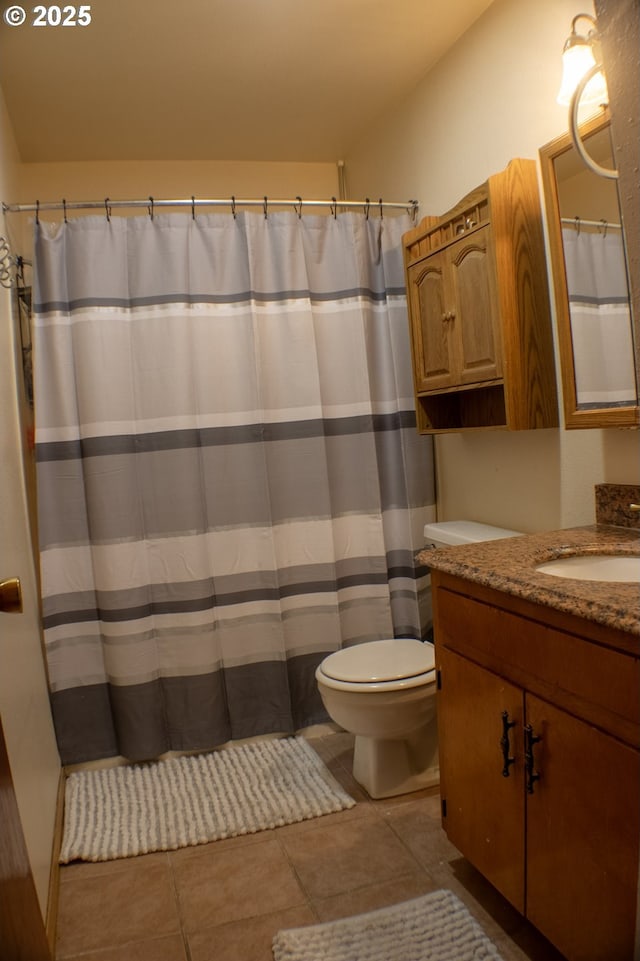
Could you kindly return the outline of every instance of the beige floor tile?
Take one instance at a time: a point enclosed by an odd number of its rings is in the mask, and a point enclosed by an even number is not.
[[[203,928],[269,913],[305,903],[305,896],[277,840],[268,839],[263,842],[219,851],[212,845],[210,850],[201,856],[172,861],[181,914],[185,928],[189,932]]]
[[[75,872],[75,877],[60,884],[56,957],[63,958],[81,953],[116,947],[127,943],[179,933],[180,927],[176,900],[167,856],[153,856],[128,859],[122,862],[109,862],[110,869],[96,874]]]
[[[274,961],[271,947],[273,938],[278,930],[316,923],[317,919],[309,907],[302,906],[284,911],[209,928],[189,935],[189,945],[191,961]]]
[[[131,870],[133,865],[138,866],[142,863],[148,865],[155,862],[166,863],[168,856],[166,852],[156,852],[132,858],[120,858],[104,861],[92,862],[76,861],[60,867],[60,884],[74,880],[86,880],[96,877],[112,875],[119,872]]]
[[[385,822],[374,815],[324,827],[320,822],[315,829],[281,836],[281,841],[308,895],[312,898],[329,897],[364,885],[383,881],[412,872],[416,867],[415,861]]]
[[[119,947],[85,953],[77,957],[77,961],[188,961],[182,935],[175,935],[165,938],[153,939],[140,942],[131,942]]]
[[[440,824],[439,818],[434,817],[434,806],[432,797],[419,800],[410,800],[403,804],[387,808],[384,812],[384,820],[409,849],[422,866],[430,873],[460,856],[459,852],[449,841]]]
[[[421,896],[437,889],[438,885],[434,883],[423,870],[409,875],[378,884],[369,885],[329,898],[312,901],[313,908],[321,921],[335,920],[367,912]]]

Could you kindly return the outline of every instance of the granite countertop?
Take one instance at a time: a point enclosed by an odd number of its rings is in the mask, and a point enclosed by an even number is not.
[[[524,535],[504,539],[421,551],[417,559],[421,564],[533,602],[548,606],[640,636],[640,584],[570,579],[536,572],[536,566],[547,561],[575,553],[621,554],[640,555],[640,530],[603,524]]]

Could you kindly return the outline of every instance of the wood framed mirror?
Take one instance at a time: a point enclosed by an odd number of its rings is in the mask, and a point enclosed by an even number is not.
[[[631,427],[640,423],[637,380],[634,354],[632,313],[624,235],[616,180],[599,176],[585,166],[567,132],[539,150],[547,221],[558,332],[565,424],[569,428]],[[605,111],[580,126],[580,135],[589,155],[603,167],[614,168],[609,113]]]

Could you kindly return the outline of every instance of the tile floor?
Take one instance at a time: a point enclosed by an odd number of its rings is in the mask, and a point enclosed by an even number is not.
[[[358,802],[353,809],[273,830],[176,851],[95,864],[77,863],[61,868],[56,959],[91,961],[272,961],[271,940],[277,929],[329,920],[385,906],[443,887],[451,889],[463,900],[507,961],[563,961],[560,955],[458,854],[441,829],[438,791],[420,792],[385,801],[372,801],[351,777],[352,736],[337,732],[313,738],[311,742],[335,776]]]

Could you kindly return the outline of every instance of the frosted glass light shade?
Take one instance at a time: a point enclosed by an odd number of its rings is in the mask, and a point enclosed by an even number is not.
[[[593,52],[592,45],[587,41],[579,39],[568,42],[563,53],[563,72],[560,90],[557,97],[557,102],[563,105],[568,106],[578,83],[585,73],[596,64]],[[608,103],[608,95],[605,77],[602,71],[592,78],[586,86],[580,99],[581,105],[602,105]]]

